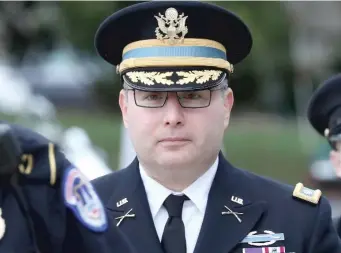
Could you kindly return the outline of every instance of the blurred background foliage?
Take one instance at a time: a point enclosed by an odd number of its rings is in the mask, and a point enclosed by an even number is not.
[[[339,40],[332,34],[341,31],[339,19],[334,22],[341,14],[341,4],[324,4],[280,2],[231,1],[225,2],[218,1],[214,3],[235,12],[248,24],[253,36],[253,48],[248,58],[243,62],[235,67],[235,73],[231,76],[230,84],[235,94],[235,104],[232,115],[232,122],[225,139],[226,156],[236,165],[286,182],[294,183],[306,180],[311,162],[317,148],[324,142],[309,126],[305,119],[305,107],[312,92],[325,78],[341,69]],[[120,135],[121,121],[117,98],[121,88],[119,79],[115,73],[115,68],[99,58],[94,49],[94,36],[99,24],[108,16],[117,10],[137,2],[109,1],[80,2],[62,1],[58,2],[23,2],[25,4],[4,2],[0,3],[0,11],[9,15],[15,22],[5,18],[0,33],[2,37],[1,41],[8,41],[2,46],[10,56],[12,65],[20,67],[30,59],[30,65],[45,64],[45,60],[38,57],[38,52],[51,52],[66,45],[76,55],[95,62],[86,72],[99,69],[101,73],[88,84],[76,91],[64,87],[60,94],[65,97],[60,100],[54,99],[54,91],[46,95],[56,105],[59,122],[66,128],[76,125],[85,129],[94,142],[108,153],[110,168],[117,169],[120,152]],[[81,103],[74,96],[81,94],[86,89],[90,95]],[[331,30],[328,25],[320,27],[316,22],[336,24]],[[71,96],[72,104],[66,104],[65,96]],[[222,33],[229,29],[224,24],[220,24]],[[2,118],[14,120],[12,116],[2,114]],[[81,59],[77,65],[85,65],[86,61]],[[334,15],[330,15],[330,10],[334,10]]]

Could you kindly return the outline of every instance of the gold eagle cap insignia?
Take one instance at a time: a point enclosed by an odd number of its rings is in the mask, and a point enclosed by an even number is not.
[[[157,20],[158,26],[155,30],[156,37],[158,40],[165,41],[172,45],[179,43],[179,42],[182,43],[186,34],[188,33],[188,29],[186,25],[186,21],[188,17],[188,16],[183,15],[185,14],[183,12],[180,16],[175,8],[169,8],[165,11],[165,15],[159,14],[158,16],[154,16]]]
[[[302,183],[297,183],[295,188],[293,192],[293,196],[299,199],[306,200],[304,201],[310,202],[314,204],[318,204],[322,194],[321,190],[317,189],[318,190],[313,190],[304,186]]]

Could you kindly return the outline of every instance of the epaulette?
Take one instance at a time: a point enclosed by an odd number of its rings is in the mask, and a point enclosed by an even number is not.
[[[21,162],[19,165],[19,172],[28,176],[35,178],[49,178],[50,185],[55,185],[57,178],[57,169],[56,152],[56,148],[53,142],[49,142],[42,150],[42,151],[37,154],[28,153],[24,153],[21,157]],[[46,170],[47,167],[50,170]],[[33,172],[33,167],[35,169]]]
[[[18,140],[22,152],[21,159],[20,163],[18,167],[19,172],[29,178],[36,179],[41,179],[49,181],[50,185],[55,185],[57,178],[57,156],[60,152],[58,146],[42,135],[36,132],[29,128],[21,126],[16,124],[10,123],[10,125],[16,136]],[[1,123],[4,121],[0,121]]]
[[[56,148],[53,142],[49,142],[40,152],[36,153],[24,153],[21,157],[21,162],[19,165],[19,172],[30,177],[35,178],[44,178],[49,179],[50,186],[56,184],[57,174]],[[50,168],[47,171],[46,168]]]
[[[318,190],[313,190],[304,186],[302,183],[297,183],[295,188],[293,192],[293,196],[299,199],[304,200],[308,202],[310,202],[314,204],[318,204],[319,201],[322,194],[321,190],[317,189]]]

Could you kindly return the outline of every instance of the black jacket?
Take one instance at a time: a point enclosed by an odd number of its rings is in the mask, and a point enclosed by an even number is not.
[[[220,154],[217,172],[210,191],[204,219],[194,253],[209,253],[248,252],[248,248],[285,247],[285,252],[306,253],[341,253],[341,242],[332,223],[331,214],[331,208],[325,197],[321,197],[317,204],[293,197],[294,187],[277,182],[234,167]],[[138,159],[136,159],[128,167],[117,172],[95,179],[93,183],[107,210],[110,218],[113,222],[115,218],[124,214],[131,208],[136,217],[125,219],[119,226],[120,230],[129,237],[138,252],[162,253],[161,245],[159,241],[151,215],[149,206],[144,187],[139,171]],[[250,232],[254,234],[274,233],[283,235],[284,239],[257,246],[252,243],[242,242]],[[227,215],[222,215],[225,205],[234,212],[243,213],[239,216],[242,222],[237,220],[233,214]],[[243,203],[239,204],[232,201],[232,196],[243,199]],[[126,197],[127,201],[124,205],[117,205],[118,202]],[[269,252],[283,252],[278,250]]]
[[[125,237],[108,218],[102,204],[92,186],[80,172],[64,156],[58,147],[45,138],[26,128],[15,125],[11,125],[18,139],[23,151],[21,164],[16,175],[18,188],[14,188],[12,184],[0,188],[1,196],[1,205],[3,217],[6,223],[6,231],[0,242],[0,253],[22,253],[35,252],[34,243],[41,253],[66,253],[85,252],[107,253],[117,252],[132,253],[131,247]],[[23,201],[26,205],[26,210],[21,206]],[[23,199],[17,196],[19,191]]]

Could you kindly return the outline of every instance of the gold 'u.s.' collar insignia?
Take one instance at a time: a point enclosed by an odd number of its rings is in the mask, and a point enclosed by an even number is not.
[[[157,20],[158,26],[155,30],[156,38],[162,41],[165,41],[172,45],[180,42],[180,43],[184,40],[184,36],[188,33],[188,29],[186,25],[186,20],[188,16],[184,16],[183,12],[180,16],[175,8],[169,8],[165,11],[165,15],[159,14],[158,16],[154,16]]]
[[[319,201],[322,194],[322,193],[319,189],[315,190],[310,189],[306,187],[301,183],[297,183],[295,188],[293,192],[293,196],[300,199],[310,202],[314,204],[318,204]]]

